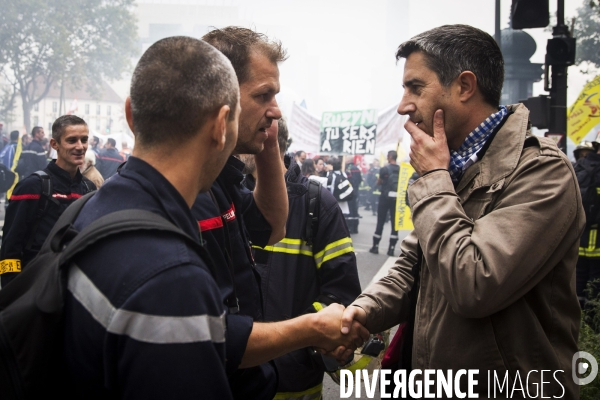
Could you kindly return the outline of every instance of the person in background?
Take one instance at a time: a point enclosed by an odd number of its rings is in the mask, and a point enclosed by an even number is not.
[[[15,131],[10,132],[10,142],[4,147],[0,153],[0,162],[8,168],[12,170],[16,150],[18,143],[19,136],[19,132],[15,130]]]
[[[580,159],[587,157],[586,156],[591,153],[595,153],[600,145],[598,142],[583,141],[578,145],[577,145],[573,151],[574,156],[575,160],[574,166]]]
[[[22,148],[25,149],[31,142],[31,137],[29,135],[25,134],[24,134],[21,139],[22,141]]]
[[[16,171],[19,175],[20,180],[37,171],[43,170],[48,164],[47,153],[42,144],[45,135],[44,128],[37,126],[32,129],[31,136],[32,140],[27,146],[23,148]]]
[[[117,169],[125,160],[119,153],[116,147],[116,141],[112,138],[108,138],[104,149],[100,150],[100,154],[96,159],[100,161],[97,169],[101,174],[104,180],[108,179],[116,173]]]
[[[81,174],[78,167],[83,163],[88,144],[88,126],[84,120],[74,115],[66,115],[58,118],[52,125],[51,145],[58,153],[57,159],[47,164],[40,177],[35,173],[20,179],[10,197],[3,228],[3,238],[0,250],[0,279],[3,286],[8,285],[37,254],[56,221],[68,206],[83,195],[96,189],[95,185]],[[50,193],[44,193],[46,187]]]
[[[122,144],[122,148],[120,152],[119,153],[125,161],[128,159],[131,154],[131,150],[128,145],[128,143],[127,141],[123,141]]]
[[[349,162],[346,166],[346,172],[348,179],[352,185],[354,189],[354,196],[348,201],[349,211],[349,215],[347,219],[349,231],[353,234],[358,234],[359,219],[362,218],[359,213],[359,200],[360,186],[363,180],[362,173],[358,167],[353,162]]]
[[[87,178],[94,183],[97,188],[100,188],[104,182],[104,180],[102,176],[95,166],[96,162],[96,157],[94,152],[89,148],[86,152],[84,162],[79,168],[83,176]]]
[[[305,151],[301,150],[300,150],[295,153],[295,160],[297,164],[301,167],[307,156]]]
[[[388,165],[382,168],[379,173],[379,178],[376,185],[380,187],[381,194],[378,201],[377,218],[377,223],[373,239],[373,245],[369,252],[375,255],[379,253],[379,244],[381,240],[383,230],[389,213],[391,221],[391,230],[388,250],[387,255],[393,257],[398,238],[398,233],[395,227],[397,190],[399,175],[399,167],[397,164],[397,151],[389,151],[387,157]]]
[[[306,177],[313,175],[317,174],[316,173],[315,163],[313,159],[305,159],[301,166],[301,174]]]
[[[285,175],[289,205],[285,238],[271,246],[253,246],[253,252],[261,278],[261,283],[265,321],[280,321],[310,313],[317,313],[334,302],[346,306],[353,301],[360,292],[356,258],[350,236],[341,211],[331,193],[305,177],[296,163],[292,163]],[[315,399],[322,394],[322,386],[325,368],[323,357],[311,348],[302,348],[275,359],[279,380],[275,398],[281,400]],[[278,139],[282,160],[285,153],[288,131],[284,120],[280,118]],[[253,166],[252,156],[247,156],[244,161]],[[314,160],[308,158],[302,165],[303,169]]]
[[[379,160],[374,159],[370,166],[365,178],[365,183],[369,188],[369,192],[367,201],[367,205],[364,210],[372,210],[372,214],[375,215],[377,214],[378,197],[380,192],[377,186],[377,180],[378,182],[380,168],[379,167]]]
[[[325,167],[325,163],[322,157],[318,157],[314,159],[315,165],[315,170],[317,175],[323,177],[327,176],[326,175]]]

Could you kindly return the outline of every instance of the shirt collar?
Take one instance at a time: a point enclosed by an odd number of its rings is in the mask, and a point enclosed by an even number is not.
[[[465,170],[472,165],[478,160],[477,152],[482,149],[492,133],[500,124],[508,114],[506,106],[500,106],[499,111],[492,114],[469,134],[458,150],[450,150],[451,158],[449,168],[450,175],[452,180],[455,184],[459,182]]]

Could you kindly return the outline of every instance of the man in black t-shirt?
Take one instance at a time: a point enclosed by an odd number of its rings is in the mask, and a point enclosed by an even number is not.
[[[368,251],[374,254],[379,254],[378,248],[385,222],[389,211],[391,218],[391,232],[389,246],[387,256],[394,256],[395,247],[398,240],[398,234],[395,228],[396,201],[399,171],[399,167],[396,162],[397,156],[397,151],[389,151],[387,157],[388,165],[380,170],[380,174],[376,184],[381,187],[380,189],[381,193],[378,205],[378,219],[376,229],[373,238],[373,247]]]

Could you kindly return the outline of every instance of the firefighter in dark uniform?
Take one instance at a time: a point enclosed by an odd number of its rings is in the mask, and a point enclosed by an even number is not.
[[[391,229],[390,240],[387,255],[394,256],[394,252],[398,239],[398,233],[395,227],[396,204],[398,180],[399,176],[399,167],[396,162],[397,156],[397,151],[389,151],[387,157],[388,165],[380,169],[379,178],[376,185],[380,185],[380,194],[377,212],[377,224],[375,232],[373,236],[373,246],[368,252],[378,255],[378,251],[379,244],[388,213],[389,212],[391,219]]]
[[[150,230],[138,230],[112,236],[99,242],[77,258],[70,271],[65,309],[65,356],[73,398],[194,399],[232,399],[225,369],[226,349],[226,312],[218,286],[211,275],[215,266],[178,235]],[[191,213],[191,207],[198,193],[208,190],[235,146],[239,109],[239,87],[229,61],[219,52],[201,40],[185,37],[171,37],[154,43],[142,56],[133,74],[130,99],[125,102],[125,113],[130,127],[136,136],[136,148],[128,161],[85,205],[74,225],[79,231],[106,214],[121,210],[136,209],[151,211],[165,218],[191,237],[201,242],[197,223]]]
[[[361,292],[354,249],[343,215],[333,195],[314,181],[309,184],[309,179],[303,176],[297,163],[292,163],[285,176],[290,210],[286,226],[286,237],[272,246],[253,245],[257,266],[260,272],[265,321],[278,321],[296,317],[309,312],[317,312],[333,302],[349,305]],[[279,380],[276,399],[320,399],[325,368],[319,355],[304,348],[275,359]],[[284,120],[279,120],[279,141],[282,159],[285,152],[288,135]],[[318,217],[315,222],[309,214],[309,209]],[[309,185],[314,187],[310,194]],[[310,200],[314,205],[311,209]]]
[[[3,232],[2,246],[0,250],[0,269],[2,286],[7,285],[37,254],[53,226],[65,209],[74,201],[97,187],[80,173],[78,166],[83,163],[88,143],[88,130],[86,122],[77,116],[68,115],[60,117],[53,123],[51,145],[57,152],[57,160],[49,163],[40,175],[32,174],[21,180],[16,186],[12,194],[7,208]]]

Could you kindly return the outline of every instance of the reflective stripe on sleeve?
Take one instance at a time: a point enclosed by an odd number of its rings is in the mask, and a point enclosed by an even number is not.
[[[68,289],[87,311],[109,332],[120,335],[125,335],[142,342],[161,344],[176,344],[211,341],[217,343],[225,343],[225,312],[221,316],[199,315],[182,317],[149,315],[121,309],[116,309],[85,274],[74,264],[69,271]]]
[[[0,261],[0,275],[6,273],[17,272],[21,272],[21,261],[18,259],[7,259]]]
[[[341,255],[354,251],[352,244],[352,239],[348,237],[344,238],[329,244],[321,251],[315,255],[315,261],[317,268],[320,268],[323,263]]]
[[[600,257],[600,248],[597,247],[597,228],[591,228],[589,234],[588,243],[587,247],[579,247],[579,256],[591,258],[596,258]]]
[[[300,254],[312,257],[313,255],[312,247],[308,245],[300,239],[285,238],[272,246],[267,246],[263,247],[253,246],[254,248],[261,249],[267,251],[284,253],[291,254]]]

